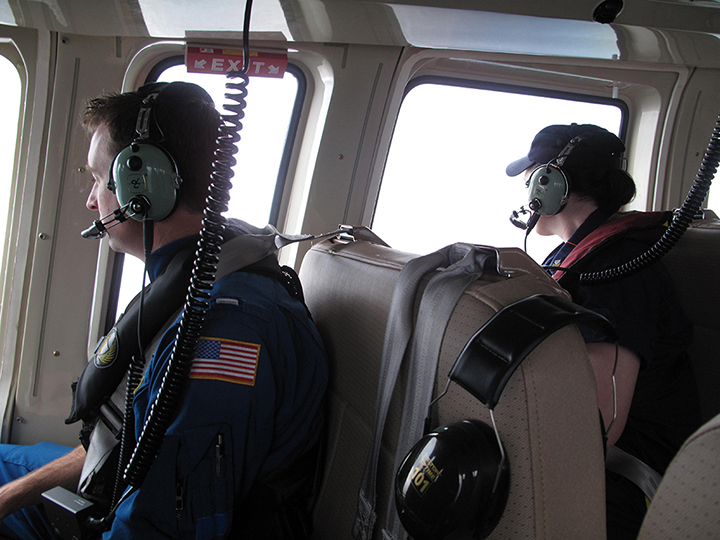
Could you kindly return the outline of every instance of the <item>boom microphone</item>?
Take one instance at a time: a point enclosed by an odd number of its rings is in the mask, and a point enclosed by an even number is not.
[[[101,218],[94,221],[92,226],[80,233],[84,238],[97,239],[103,238],[107,233],[107,229],[108,229],[127,220],[129,216],[125,213],[130,205],[129,203],[119,208],[111,213]]]
[[[522,207],[518,210],[514,210],[509,218],[512,224],[517,227],[523,230],[527,229],[527,224],[520,219],[520,214],[524,214],[528,212]]]
[[[106,233],[106,229],[105,228],[100,220],[95,220],[92,226],[85,230],[81,232],[81,236],[85,238],[100,239],[104,237]]]
[[[528,234],[534,227],[537,223],[539,219],[540,215],[537,211],[529,210],[523,206],[518,210],[513,211],[509,219],[512,223],[514,225],[522,230],[526,230]],[[520,217],[521,214],[531,214],[527,222],[523,221]]]

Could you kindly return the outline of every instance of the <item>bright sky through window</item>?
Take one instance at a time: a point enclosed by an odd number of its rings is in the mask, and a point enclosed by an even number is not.
[[[3,257],[6,238],[6,228],[8,220],[8,214],[13,183],[13,171],[18,131],[21,91],[21,81],[17,70],[13,63],[4,56],[0,56],[0,81],[2,81],[2,101],[3,105],[0,109],[0,262]]]
[[[507,164],[527,154],[533,138],[539,130],[551,124],[588,123],[599,125],[619,134],[621,111],[615,106],[528,95],[436,84],[421,84],[409,91],[401,107],[384,173],[372,229],[394,248],[422,254],[455,242],[465,242],[502,247],[522,247],[525,233],[509,222],[511,212],[528,203],[523,177],[508,178],[505,171]],[[528,240],[528,251],[536,260],[543,257],[559,242],[553,238],[543,238],[533,233]]]

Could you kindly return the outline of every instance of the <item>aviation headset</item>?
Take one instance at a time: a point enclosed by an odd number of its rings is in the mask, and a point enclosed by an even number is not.
[[[395,476],[395,497],[398,514],[405,529],[414,540],[484,539],[491,533],[499,521],[507,501],[510,482],[509,464],[494,420],[493,411],[510,377],[525,358],[540,342],[567,324],[580,322],[592,326],[616,341],[615,331],[607,319],[564,298],[548,295],[536,295],[507,306],[490,319],[468,342],[449,373],[448,384],[455,382],[469,392],[489,409],[493,427],[475,419],[466,419],[431,431],[416,443],[403,461]],[[447,393],[448,387],[430,406]],[[509,326],[514,332],[506,332]]]
[[[573,150],[585,140],[584,135],[579,135],[572,138],[563,149],[558,156],[545,165],[539,167],[533,171],[528,181],[528,207],[540,216],[549,216],[557,214],[565,207],[570,191],[570,179],[562,167]]]
[[[515,176],[534,163],[542,163],[547,160],[546,164],[538,167],[532,172],[526,184],[528,188],[528,208],[522,207],[511,214],[510,221],[516,226],[525,230],[527,235],[533,229],[540,217],[556,215],[563,209],[573,188],[567,171],[568,159],[572,156],[573,168],[622,168],[623,163],[622,154],[625,148],[621,140],[606,130],[597,126],[572,124],[568,126],[560,125],[546,127],[536,135],[528,155],[508,165],[506,171],[509,176]],[[554,149],[565,136],[569,136],[566,143],[556,155]],[[520,214],[531,214],[527,221],[520,220]]]
[[[147,95],[142,101],[136,122],[136,138],[118,153],[111,164],[107,188],[115,193],[121,207],[128,207],[132,218],[139,221],[145,220],[160,221],[168,217],[176,207],[178,191],[181,181],[175,160],[159,143],[163,140],[162,131],[153,114],[153,108],[166,85],[162,85],[158,90]],[[160,138],[154,141],[150,134],[152,124],[154,124],[160,132]]]

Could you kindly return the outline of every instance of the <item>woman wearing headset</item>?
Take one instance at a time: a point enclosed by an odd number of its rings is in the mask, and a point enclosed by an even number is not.
[[[601,314],[610,320],[620,337],[618,347],[607,338],[588,329],[581,328],[597,383],[599,406],[605,427],[608,448],[615,446],[662,474],[683,442],[701,423],[696,391],[686,350],[691,338],[692,327],[680,308],[670,276],[660,262],[633,275],[598,285],[579,285],[578,274],[620,266],[641,254],[660,237],[671,216],[670,212],[619,212],[635,195],[635,182],[622,168],[623,143],[618,137],[598,126],[573,124],[547,126],[537,134],[527,155],[508,165],[506,172],[510,177],[523,173],[530,189],[530,207],[535,214],[529,223],[542,236],[558,236],[563,241],[545,260],[544,265],[550,274],[572,294],[574,302]],[[613,472],[606,471],[608,539],[636,538],[647,507],[644,493],[631,481]]]

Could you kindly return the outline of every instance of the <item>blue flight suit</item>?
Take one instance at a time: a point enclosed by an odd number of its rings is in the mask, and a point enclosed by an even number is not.
[[[102,535],[104,539],[147,538],[190,538],[201,540],[225,537],[230,531],[232,517],[252,487],[273,472],[276,480],[278,470],[289,469],[320,440],[323,423],[323,404],[327,381],[327,362],[320,337],[303,304],[292,298],[278,280],[258,273],[238,271],[224,276],[214,284],[198,350],[180,408],[167,431],[158,455],[141,487],[119,505],[111,530]],[[171,356],[179,322],[180,317],[162,336],[134,397],[135,435],[139,437]],[[151,279],[159,274],[175,254],[198,238],[192,237],[173,242],[153,252],[147,261]],[[10,446],[14,452],[36,452],[32,469],[60,456],[55,449],[45,457],[37,454],[39,448]],[[27,509],[33,516],[20,518],[34,523],[44,520],[42,509]],[[280,497],[291,496],[296,485],[287,485]],[[28,527],[17,530],[21,538],[28,538]],[[13,479],[10,472],[1,482]]]
[[[204,540],[221,537],[228,532],[234,503],[239,505],[255,481],[275,470],[289,467],[318,441],[322,427],[322,402],[327,382],[327,364],[319,335],[301,303],[293,299],[276,279],[252,273],[235,272],[215,283],[199,349],[208,341],[225,340],[257,347],[256,370],[254,375],[239,382],[227,382],[227,373],[216,373],[202,379],[192,372],[181,409],[168,430],[158,457],[139,491],[120,506],[111,530],[103,536],[108,539],[169,536]],[[177,323],[164,334],[134,398],[137,438],[161,384],[164,371],[171,354],[177,330]]]

